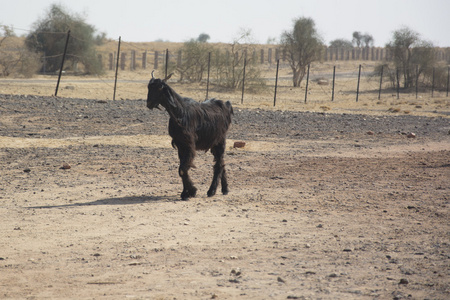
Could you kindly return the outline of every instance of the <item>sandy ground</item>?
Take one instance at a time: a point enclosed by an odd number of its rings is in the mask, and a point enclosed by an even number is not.
[[[265,110],[236,106],[233,126],[230,131],[226,159],[231,194],[207,198],[206,194],[212,175],[212,157],[210,153],[198,153],[192,177],[198,188],[198,196],[187,201],[180,201],[181,182],[177,175],[177,155],[166,132],[168,117],[165,112],[147,110],[143,100],[103,101],[82,99],[1,95],[0,105],[0,298],[11,299],[344,299],[450,299],[449,193],[450,189],[450,119],[438,113],[429,116],[381,113],[358,114]],[[247,142],[242,150],[231,147],[236,140]]]

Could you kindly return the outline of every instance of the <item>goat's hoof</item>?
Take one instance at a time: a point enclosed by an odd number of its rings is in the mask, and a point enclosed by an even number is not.
[[[207,196],[210,197],[211,197],[215,195],[216,194],[216,190],[214,189],[212,190],[211,188],[209,191],[208,189]]]
[[[224,195],[228,195],[229,191],[230,190],[222,190],[222,194]]]
[[[187,200],[191,197],[195,197],[196,196],[197,188],[193,187],[192,189],[188,190],[184,190],[181,194],[181,199],[183,200]]]

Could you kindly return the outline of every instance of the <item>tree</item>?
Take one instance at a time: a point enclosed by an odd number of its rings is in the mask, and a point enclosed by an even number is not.
[[[363,34],[361,32],[357,31],[355,31],[354,33],[353,31],[352,38],[353,36],[352,43],[357,47],[369,47],[373,46],[374,42],[374,40],[373,36],[367,33]]]
[[[183,47],[181,49],[182,56],[183,58],[181,64],[177,66],[176,70],[180,73],[180,81],[187,80],[191,82],[200,82],[207,71],[208,61],[208,54],[212,51],[212,47],[206,42],[201,42],[200,37],[196,40],[192,39],[189,41],[184,43]]]
[[[434,47],[432,43],[421,39],[419,34],[407,27],[403,27],[393,32],[392,40],[385,46],[389,52],[393,54],[394,67],[398,69],[404,80],[404,87],[406,88],[415,86],[415,79],[422,74],[423,74],[432,69],[436,62],[434,51]]]
[[[294,87],[298,87],[306,73],[307,66],[312,62],[319,59],[323,48],[323,44],[322,39],[316,30],[314,21],[310,18],[305,18],[303,17],[298,19],[294,20],[294,28],[290,31],[285,31],[281,37],[281,44],[283,49],[287,54],[287,59],[293,72],[293,83]]]
[[[210,36],[208,34],[204,33],[203,33],[199,35],[197,39],[198,42],[202,43],[206,43],[210,38]]]
[[[360,32],[356,31],[354,33],[353,31],[352,38],[353,36],[352,42],[355,46],[359,48],[362,44],[362,34]]]
[[[352,42],[348,40],[344,39],[337,39],[330,42],[330,46],[331,48],[335,48],[352,49],[353,47]]]
[[[0,26],[0,75],[4,77],[15,75],[20,75],[26,77],[30,77],[34,75],[39,68],[39,58],[36,54],[29,51],[24,46],[22,40],[16,36],[12,28],[8,26]],[[4,34],[1,34],[2,30]]]
[[[265,81],[261,78],[261,74],[258,65],[257,57],[251,54],[256,52],[255,43],[251,30],[245,28],[241,28],[231,44],[226,49],[226,51],[216,49],[213,54],[212,68],[213,70],[213,77],[218,85],[227,89],[235,90],[242,87],[243,81],[243,76],[244,62],[246,63],[245,78],[246,91],[255,92],[263,90],[266,88]]]
[[[82,17],[68,13],[61,5],[52,4],[45,17],[34,24],[34,31],[27,36],[25,41],[28,48],[33,51],[43,53],[46,58],[45,64],[46,70],[52,72],[57,71],[60,67],[61,61],[61,57],[63,53],[68,30],[71,30],[71,38],[69,41],[66,60],[74,64],[83,63],[86,73],[99,73],[101,70],[101,66],[98,60],[94,47],[97,39],[94,37],[95,29],[92,25],[87,24]]]
[[[362,37],[362,43],[364,47],[372,47],[374,43],[374,39],[372,35],[365,33]]]

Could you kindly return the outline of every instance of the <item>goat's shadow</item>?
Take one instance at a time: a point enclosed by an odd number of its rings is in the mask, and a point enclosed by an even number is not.
[[[148,203],[169,202],[173,202],[182,201],[179,196],[127,196],[123,197],[119,197],[100,199],[95,201],[87,202],[80,202],[68,204],[58,205],[31,206],[24,208],[31,209],[44,209],[61,208],[74,207],[93,206],[108,205],[112,206],[117,205],[128,205]]]

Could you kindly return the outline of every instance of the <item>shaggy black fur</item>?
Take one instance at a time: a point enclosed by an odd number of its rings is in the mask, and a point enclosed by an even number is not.
[[[222,191],[224,195],[228,193],[228,189],[227,178],[225,170],[224,156],[226,139],[226,135],[231,123],[231,117],[233,110],[230,101],[224,102],[220,100],[212,99],[200,103],[188,98],[178,95],[166,82],[167,78],[162,80],[154,78],[152,72],[152,78],[148,85],[147,107],[150,109],[159,108],[159,105],[163,106],[169,114],[169,134],[172,138],[172,146],[178,150],[178,155],[180,160],[179,175],[182,179],[183,185],[183,190],[181,194],[181,199],[186,200],[190,197],[195,197],[197,189],[189,177],[188,172],[191,167],[194,167],[193,162],[196,150],[210,151],[214,156],[214,173],[212,182],[207,194],[210,197],[215,195],[219,180],[221,181]]]

